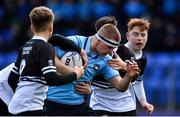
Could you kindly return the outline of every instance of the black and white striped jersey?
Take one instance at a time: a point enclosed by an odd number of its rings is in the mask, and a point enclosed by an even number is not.
[[[15,66],[12,71],[15,73],[19,74],[20,78],[19,80],[22,81],[26,81],[35,82],[43,84],[46,84],[44,77],[44,74],[46,74],[50,72],[56,72],[56,69],[54,60],[55,52],[53,47],[48,43],[39,37],[41,39],[38,39],[34,38],[25,43],[23,47],[20,50],[17,61],[16,60]]]
[[[42,37],[38,36],[34,36],[32,39],[25,43],[21,49],[20,49],[17,60],[9,76],[8,81],[9,84],[15,92],[15,93],[8,107],[10,113],[15,114],[21,113],[21,112],[37,110],[41,110],[43,109],[44,101],[46,98],[46,94],[48,90],[48,85],[52,86],[56,86],[63,85],[67,83],[71,82],[77,79],[77,74],[74,72],[65,75],[61,75],[57,74],[55,64],[54,58],[55,56],[55,52],[53,46],[46,42],[46,40]]]
[[[8,107],[10,113],[15,114],[21,113],[21,112],[37,110],[41,110],[43,109],[44,101],[46,98],[46,94],[48,89],[48,85],[52,86],[56,86],[63,85],[67,83],[71,82],[77,79],[77,74],[74,72],[65,75],[59,74],[57,74],[55,64],[54,58],[55,56],[55,52],[53,46],[46,41],[43,37],[38,36],[34,36],[31,40],[27,41],[22,47],[19,52],[18,57],[15,63],[14,67],[13,67],[8,79],[8,82],[11,87],[15,92],[15,93]],[[69,42],[65,40],[61,42],[64,43],[69,43]],[[74,47],[70,49],[78,49],[73,46]]]
[[[33,38],[25,43],[20,50],[16,63],[12,70],[16,75],[19,75],[19,79],[17,89],[16,87],[15,93],[8,107],[9,111],[14,114],[17,114],[26,111],[38,110],[42,110],[43,109],[44,101],[46,97],[46,93],[48,89],[48,86],[43,84],[46,84],[46,81],[44,75],[51,72],[56,72],[56,69],[54,60],[55,52],[52,46],[46,42],[44,38],[35,36]]]

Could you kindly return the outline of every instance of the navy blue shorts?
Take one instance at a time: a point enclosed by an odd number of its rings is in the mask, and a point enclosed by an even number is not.
[[[45,114],[48,116],[94,116],[95,114],[95,113],[89,106],[86,102],[83,103],[79,105],[69,105],[63,104],[48,100],[45,100]]]
[[[136,116],[136,110],[129,111],[125,112],[111,112],[103,110],[95,110],[97,116]]]
[[[28,111],[20,113],[14,116],[44,116],[45,114],[44,115],[44,110],[36,110],[34,111]]]

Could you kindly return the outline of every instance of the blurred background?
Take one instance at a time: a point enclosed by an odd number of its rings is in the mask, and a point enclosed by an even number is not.
[[[0,70],[16,60],[18,48],[29,39],[33,34],[29,31],[30,23],[28,15],[32,8],[40,5],[44,5],[52,9],[55,14],[54,33],[59,33],[66,36],[75,34],[80,35],[89,36],[95,33],[95,29],[94,24],[97,19],[103,16],[108,15],[112,15],[116,17],[118,21],[118,27],[121,33],[123,39],[121,43],[126,43],[125,32],[128,30],[126,25],[130,18],[142,18],[140,17],[146,18],[150,21],[151,25],[150,27],[148,41],[145,50],[148,56],[148,64],[147,68],[145,72],[144,84],[148,101],[153,104],[154,104],[155,108],[153,115],[180,115],[180,45],[180,24],[180,0],[142,0],[144,1],[136,0],[1,0],[0,3]],[[138,103],[138,115],[146,115],[143,110]]]

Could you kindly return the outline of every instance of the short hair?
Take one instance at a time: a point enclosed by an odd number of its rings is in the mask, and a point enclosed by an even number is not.
[[[31,23],[33,26],[35,31],[37,32],[41,32],[47,30],[49,25],[54,21],[54,15],[51,9],[48,8],[44,6],[38,6],[40,7],[36,7],[30,12],[29,16]]]
[[[114,16],[104,16],[102,17],[95,22],[95,25],[96,33],[103,25],[108,24],[112,24],[116,26],[117,26],[118,22]]]
[[[147,19],[133,18],[131,19],[130,20],[127,25],[128,27],[128,31],[130,31],[136,26],[138,26],[140,29],[140,31],[148,31],[149,29],[150,24],[148,20]]]

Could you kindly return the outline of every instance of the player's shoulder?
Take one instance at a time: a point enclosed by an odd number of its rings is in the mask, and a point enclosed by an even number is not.
[[[79,35],[73,35],[75,36],[70,36],[66,37],[68,38],[74,42],[79,46],[82,48],[84,44],[85,42],[86,44],[87,37]]]
[[[53,46],[49,43],[42,40],[38,40],[40,41],[37,41],[36,45],[39,47],[46,48],[53,48]]]
[[[83,39],[87,38],[87,37],[80,35],[75,35],[71,36],[68,36],[66,37],[71,39],[74,38],[79,39]]]
[[[120,52],[128,53],[134,55],[129,48],[124,45],[125,44],[120,44],[117,51],[122,51]]]
[[[54,49],[52,45],[51,44],[46,42],[43,40],[32,40],[34,41],[33,44],[33,50],[37,50],[36,51],[40,50],[47,51],[52,51]]]
[[[133,52],[129,51],[131,50],[123,44],[121,44],[118,48],[117,53],[120,57],[122,60],[130,60],[132,56],[133,57],[134,56]]]
[[[121,49],[128,49],[124,44],[120,44],[118,48]]]

